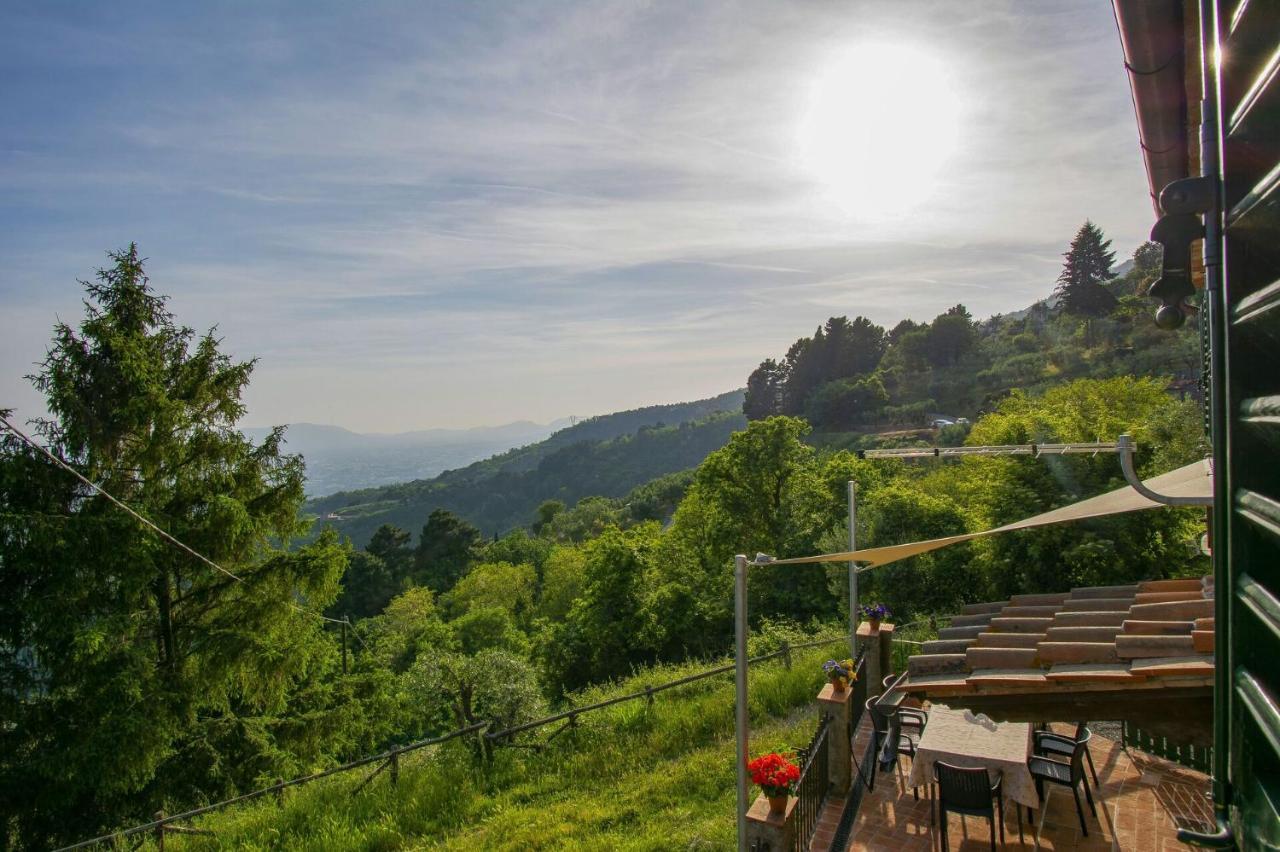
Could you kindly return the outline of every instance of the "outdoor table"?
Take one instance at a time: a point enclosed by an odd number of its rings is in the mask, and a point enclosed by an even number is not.
[[[959,709],[954,710],[944,705],[935,704],[930,708],[928,723],[917,747],[908,784],[913,787],[932,784],[934,780],[933,765],[937,761],[968,768],[982,767],[987,769],[993,784],[997,775],[1003,777],[1003,798],[1028,807],[1039,808],[1040,804],[1034,782],[1027,766],[1027,760],[1031,747],[1031,725],[1027,723],[997,723],[982,715]]]

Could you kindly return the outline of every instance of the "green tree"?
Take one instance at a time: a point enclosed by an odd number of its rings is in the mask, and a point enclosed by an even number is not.
[[[775,359],[766,359],[748,378],[742,411],[749,420],[761,419],[781,413],[781,409],[786,379],[786,373],[782,366]]]
[[[333,664],[336,648],[313,612],[334,600],[347,553],[331,532],[293,554],[277,547],[302,532],[303,460],[280,453],[283,428],[255,446],[235,428],[254,362],[235,362],[220,351],[217,337],[179,326],[149,283],[135,245],[128,247],[84,286],[86,315],[78,329],[59,322],[46,358],[32,381],[44,395],[50,416],[36,427],[49,449],[75,469],[235,575],[220,572],[167,542],[12,439],[0,448],[0,767],[1,800],[11,829],[33,847],[44,847],[148,814],[159,802],[159,786],[213,796],[246,785],[280,750],[276,730],[261,721],[282,712],[303,680]],[[241,750],[236,761],[205,760],[209,742]]]
[[[431,512],[423,528],[418,546],[414,552],[414,578],[417,583],[428,586],[440,593],[449,591],[467,571],[481,544],[481,535],[478,529],[463,519],[444,509],[437,509]]]
[[[410,533],[390,524],[384,524],[374,534],[365,550],[352,553],[342,580],[342,594],[330,609],[331,614],[359,619],[381,613],[393,597],[402,590],[409,581],[413,562],[413,550],[410,546]]]
[[[573,603],[563,622],[553,627],[550,640],[542,646],[543,657],[553,686],[568,692],[595,681],[618,678],[630,672],[633,666],[651,661],[655,613],[644,607],[645,578],[659,534],[658,524],[647,523],[629,530],[608,529],[585,547],[582,594]]]
[[[1054,294],[1060,299],[1060,307],[1067,313],[1091,317],[1107,315],[1115,306],[1117,300],[1103,284],[1113,277],[1114,252],[1110,250],[1110,240],[1106,240],[1101,230],[1090,221],[1086,221],[1077,232],[1064,256],[1065,262]]]

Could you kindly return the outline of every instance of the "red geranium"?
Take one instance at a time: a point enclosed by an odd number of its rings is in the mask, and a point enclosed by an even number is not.
[[[776,753],[769,753],[749,762],[747,768],[751,775],[753,783],[762,788],[766,796],[772,797],[792,794],[800,779],[800,769],[783,755]]]

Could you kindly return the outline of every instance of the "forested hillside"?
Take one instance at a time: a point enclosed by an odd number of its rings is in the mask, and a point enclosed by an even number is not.
[[[416,532],[431,511],[444,508],[463,517],[489,535],[534,523],[537,506],[548,499],[571,503],[588,496],[616,498],[653,479],[697,465],[746,422],[740,413],[743,391],[736,391],[691,403],[650,407],[593,418],[555,433],[544,441],[514,450],[431,479],[332,495],[309,502],[306,509],[362,547],[378,527],[387,522]]]
[[[811,336],[795,341],[781,360],[767,359],[751,374],[743,410],[753,419],[782,414],[805,417],[818,432],[874,432],[927,426],[935,416],[975,419],[1016,389],[1038,392],[1076,378],[1104,378],[1129,375],[1170,377],[1193,391],[1200,364],[1198,341],[1193,333],[1170,334],[1154,327],[1152,301],[1141,296],[1159,272],[1159,247],[1149,243],[1139,248],[1125,276],[1111,277],[1112,252],[1098,228],[1086,222],[1066,253],[1063,272],[1054,294],[1022,311],[977,322],[960,303],[925,323],[905,318],[888,330],[863,317],[832,317]]]

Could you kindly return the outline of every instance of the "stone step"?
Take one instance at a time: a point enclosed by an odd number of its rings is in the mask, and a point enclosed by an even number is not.
[[[1215,649],[1215,631],[1211,630],[1196,630],[1192,632],[1193,645],[1196,653],[1205,654],[1212,654]]]
[[[975,641],[975,647],[1010,648],[1034,648],[1039,642],[1044,641],[1047,636],[1043,633],[1006,633],[989,632],[980,634]]]
[[[1115,641],[1116,654],[1123,659],[1135,659],[1159,657],[1176,657],[1195,654],[1194,641],[1190,635],[1180,636],[1154,635],[1119,635]]]
[[[1128,611],[1084,611],[1082,612],[1061,612],[1056,615],[1053,621],[1053,626],[1100,626],[1121,625],[1128,617]]]
[[[954,627],[981,625],[985,626],[994,615],[990,613],[983,614],[963,615],[958,615],[951,618],[949,626]]]
[[[1069,596],[1068,592],[1048,594],[1022,594],[1010,596],[1010,606],[1060,606]]]
[[[1215,617],[1211,616],[1209,617],[1203,617],[1195,619],[1194,624],[1194,630],[1213,630],[1215,627]]]
[[[1052,623],[1053,619],[1048,617],[1017,617],[1011,618],[997,617],[992,619],[989,627],[992,632],[1043,633]]]
[[[1001,601],[999,602],[978,603],[965,605],[961,608],[960,615],[993,614],[998,612],[1005,606],[1009,604],[1009,601]]]
[[[1169,579],[1161,580],[1149,580],[1139,583],[1139,592],[1166,592],[1189,591],[1199,591],[1203,589],[1204,577],[1198,578]]]
[[[1099,642],[1106,643],[1113,642],[1117,634],[1121,632],[1121,627],[1117,625],[1109,625],[1107,626],[1084,626],[1050,627],[1046,632],[1046,640],[1053,642]]]
[[[1129,634],[1164,635],[1180,635],[1189,633],[1192,629],[1194,622],[1177,620],[1159,621],[1128,619],[1123,624],[1123,632]]]
[[[1093,663],[1111,663],[1120,662],[1114,642],[1055,642],[1047,641],[1039,644],[1037,651],[1041,663],[1070,663],[1074,664]]]
[[[945,639],[925,641],[922,646],[922,653],[927,655],[938,654],[963,654],[974,641],[973,639]]]
[[[966,626],[942,628],[938,632],[938,639],[972,639],[989,629],[987,625],[974,625],[970,626]]]
[[[954,654],[918,654],[908,658],[908,671],[911,677],[948,673],[965,672],[969,671],[966,659],[966,654],[958,653]]]
[[[1130,597],[1138,592],[1139,588],[1137,585],[1125,585],[1121,586],[1102,586],[1073,588],[1070,593],[1070,600],[1093,599],[1122,598]]]
[[[1031,668],[1036,665],[1037,653],[1036,648],[978,647],[969,647],[966,653],[967,663],[970,669],[1018,669]]]
[[[1133,604],[1133,599],[1126,597],[1071,599],[1064,603],[1063,608],[1064,612],[1128,611]]]
[[[1192,621],[1200,617],[1208,617],[1214,615],[1214,604],[1212,600],[1203,599],[1199,600],[1162,603],[1136,604],[1130,610],[1131,617],[1136,620],[1183,620]]]
[[[1200,600],[1204,598],[1202,589],[1198,589],[1190,591],[1139,592],[1135,597],[1135,604],[1161,603],[1188,600]]]
[[[1034,618],[1051,617],[1059,611],[1061,605],[1057,605],[1017,606],[1011,605],[1003,609],[999,614],[999,618],[1022,618],[1029,617]]]

